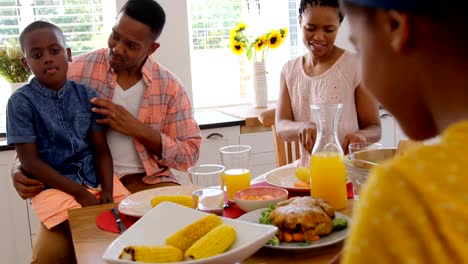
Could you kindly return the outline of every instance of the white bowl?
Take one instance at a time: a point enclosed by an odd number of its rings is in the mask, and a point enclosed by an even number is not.
[[[185,226],[207,215],[206,213],[173,203],[167,202],[163,202],[152,209],[134,224],[129,229],[114,240],[104,253],[103,258],[107,263],[120,264],[136,264],[132,261],[119,259],[119,256],[124,247],[131,245],[164,245],[166,238]],[[174,262],[177,264],[209,264],[232,263],[240,262],[256,252],[268,242],[278,230],[276,226],[245,222],[238,220],[221,217],[222,221],[233,226],[236,231],[236,239],[233,245],[225,252],[221,254],[207,258],[198,260],[187,260],[180,262]]]
[[[266,208],[273,203],[275,205],[279,202],[283,201],[287,199],[289,194],[287,190],[282,188],[274,187],[253,187],[241,190],[235,193],[234,200],[237,206],[244,211],[247,212],[262,208]],[[272,198],[262,200],[260,199],[256,199],[252,200],[247,197],[259,197],[257,198],[269,196]]]

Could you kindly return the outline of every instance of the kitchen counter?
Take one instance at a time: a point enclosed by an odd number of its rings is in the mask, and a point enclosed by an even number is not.
[[[264,111],[276,108],[276,102],[271,102],[265,107],[259,108],[255,108],[250,104],[234,106],[217,108],[215,109],[221,112],[241,119],[245,120],[245,124],[241,128],[241,134],[261,132],[265,131],[269,131],[272,129],[269,127],[265,127],[259,122],[258,117]]]
[[[212,110],[206,109],[208,110],[196,110],[194,115],[197,122],[201,130],[208,129],[225,127],[243,125],[245,124],[245,120],[216,110]]]

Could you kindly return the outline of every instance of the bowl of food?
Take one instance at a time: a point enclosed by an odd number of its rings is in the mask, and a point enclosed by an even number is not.
[[[288,191],[282,188],[274,187],[251,187],[246,189],[241,190],[235,193],[234,200],[237,206],[244,211],[247,212],[262,208],[266,208],[271,205],[275,205],[279,202],[286,200],[288,197]]]

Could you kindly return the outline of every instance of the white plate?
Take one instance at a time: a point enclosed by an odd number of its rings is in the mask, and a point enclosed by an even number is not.
[[[103,259],[109,263],[116,264],[134,264],[135,262],[117,259],[124,247],[131,245],[164,245],[166,238],[180,229],[206,215],[206,213],[168,202],[163,202],[151,210],[135,223],[125,232],[113,241],[111,245],[104,251]],[[231,225],[235,228],[237,235],[235,242],[229,250],[219,255],[199,260],[189,260],[176,263],[187,264],[208,264],[231,263],[239,262],[247,258],[258,250],[277,232],[277,227],[252,223],[221,217],[223,222]]]
[[[335,212],[335,216],[346,219],[348,223],[348,227],[344,230],[332,232],[332,233],[326,236],[322,237],[318,240],[306,245],[299,243],[293,243],[281,242],[280,245],[272,246],[274,245],[264,245],[265,247],[270,248],[282,250],[299,251],[308,250],[312,249],[327,246],[339,242],[343,240],[347,237],[352,221],[349,217],[338,212]],[[259,209],[245,214],[238,218],[240,220],[255,223],[259,223],[259,217],[261,216],[261,212],[267,208]]]
[[[288,190],[297,191],[310,191],[310,189],[308,188],[304,188],[296,187],[295,188],[294,183],[300,181],[298,180],[295,174],[295,170],[298,168],[292,167],[286,167],[288,168],[283,168],[275,170],[272,171],[265,176],[265,181],[269,184],[278,187],[284,188]]]
[[[200,187],[196,186],[170,186],[166,187],[161,187],[138,192],[131,195],[127,197],[119,203],[118,208],[119,211],[124,214],[137,217],[141,217],[145,214],[152,209],[151,204],[151,199],[156,196],[165,195],[191,195],[192,191]]]

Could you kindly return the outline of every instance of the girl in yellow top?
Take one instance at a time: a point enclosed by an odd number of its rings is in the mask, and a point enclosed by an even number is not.
[[[434,145],[422,146],[384,164],[372,172],[355,214],[350,236],[347,240],[341,261],[345,263],[468,263],[468,70],[468,28],[465,16],[467,1],[403,0],[341,0],[351,25],[352,40],[359,53],[361,62],[360,66],[364,84],[398,120],[405,133],[414,140],[421,140],[442,134],[441,141]]]

